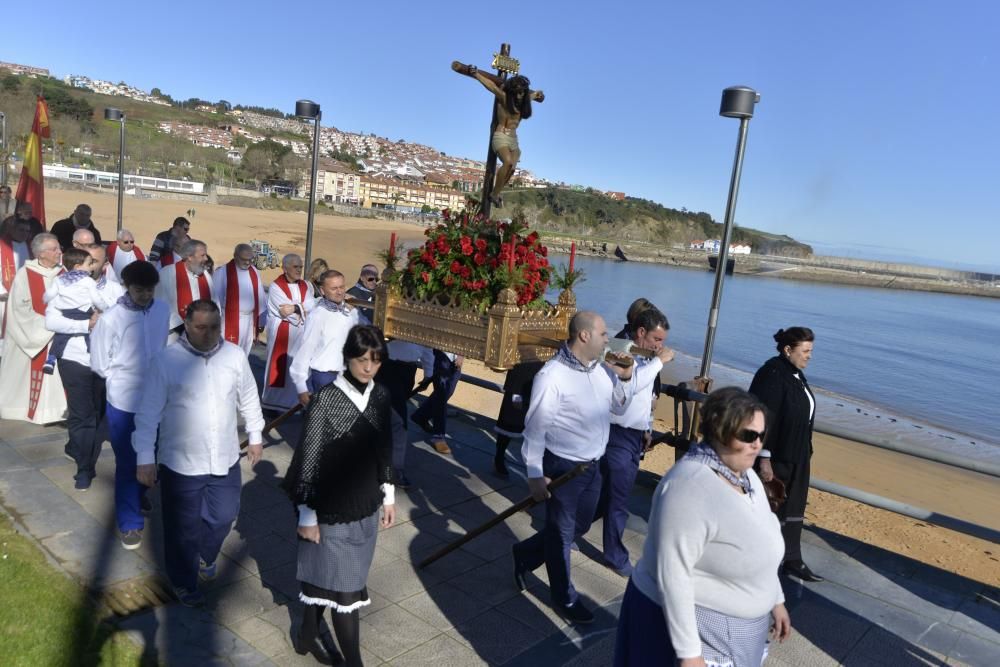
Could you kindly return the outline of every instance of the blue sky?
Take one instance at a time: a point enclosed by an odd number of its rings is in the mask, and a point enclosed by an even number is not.
[[[914,259],[1000,271],[1000,205],[996,196],[1000,137],[989,115],[1000,108],[999,7],[990,2],[727,2],[649,2],[361,3],[183,2],[129,4],[125,10],[63,2],[48,3],[45,13],[54,19],[38,22],[39,10],[17,2],[4,9],[0,59],[47,67],[57,76],[73,73],[159,88],[177,98],[198,97],[294,110],[294,100],[308,97],[322,104],[325,125],[428,144],[454,155],[483,158],[487,146],[490,100],[481,86],[449,70],[452,59],[486,66],[501,42],[509,42],[524,72],[548,97],[520,130],[524,166],[544,177],[613,190],[723,217],[738,122],[717,116],[722,88],[740,83],[758,89],[762,98],[751,125],[736,222],[816,243],[818,249],[857,256]]]

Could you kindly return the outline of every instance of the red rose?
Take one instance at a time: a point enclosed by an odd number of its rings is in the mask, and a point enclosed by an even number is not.
[[[468,256],[473,254],[474,250],[472,244],[466,245],[463,244],[461,248],[462,254]]]
[[[537,232],[531,232],[526,238],[526,240],[529,245],[534,243],[534,242],[538,240],[539,236]]]
[[[450,272],[456,274],[460,273],[462,267],[460,263],[455,259],[451,264],[450,268]]]
[[[538,251],[543,257],[547,257],[547,247],[543,246],[540,246],[538,250]]]
[[[482,266],[486,261],[486,256],[481,252],[477,252],[474,256],[474,261],[477,266]]]
[[[450,275],[449,275],[445,277],[444,281],[444,285],[449,287],[453,285],[454,283],[454,278]]]
[[[472,271],[470,267],[466,266],[462,266],[460,272],[462,278],[466,278],[466,279],[471,275]]]
[[[421,276],[422,280],[426,283],[429,283],[430,279],[430,275],[426,271],[422,271],[424,272],[421,272]]]
[[[487,246],[487,241],[481,238],[477,238],[475,242],[475,246],[478,251],[482,252],[486,250]]]

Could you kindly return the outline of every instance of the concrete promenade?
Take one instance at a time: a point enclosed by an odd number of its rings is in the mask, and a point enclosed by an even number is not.
[[[541,526],[541,509],[518,515],[422,571],[414,563],[526,496],[523,469],[514,464],[509,482],[492,475],[492,416],[460,413],[450,421],[452,456],[437,455],[415,428],[406,471],[415,487],[397,491],[397,525],[380,533],[368,586],[373,603],[362,611],[361,637],[365,665],[447,666],[498,665],[611,665],[618,610],[626,581],[599,564],[600,523],[573,554],[573,582],[595,610],[596,622],[577,631],[550,609],[544,567],[531,576],[526,593],[517,593],[511,578],[510,546]],[[970,665],[990,667],[1000,664],[1000,611],[996,589],[817,528],[806,528],[804,549],[807,563],[829,581],[810,585],[784,580],[794,631],[793,639],[772,649],[767,665]],[[116,625],[143,646],[147,656],[168,665],[283,665],[316,664],[292,651],[289,633],[298,626],[295,522],[291,504],[277,486],[289,463],[302,421],[297,418],[266,437],[264,460],[252,471],[243,463],[243,495],[239,518],[220,555],[219,578],[207,586],[208,605],[195,611],[171,601],[118,619]],[[106,443],[93,487],[85,493],[73,490],[74,466],[62,456],[67,434],[62,426],[39,427],[19,422],[0,421],[0,502],[7,514],[43,548],[50,560],[69,575],[98,590],[118,589],[157,580],[163,559],[158,492],[151,493],[154,505],[141,550],[127,552],[121,548],[113,521],[113,453]],[[645,476],[633,491],[627,543],[636,558],[644,541],[652,479]]]

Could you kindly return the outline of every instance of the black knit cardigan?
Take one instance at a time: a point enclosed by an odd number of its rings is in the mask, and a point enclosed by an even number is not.
[[[319,522],[325,524],[346,523],[366,518],[375,512],[383,500],[381,483],[393,483],[393,471],[391,460],[390,403],[388,391],[377,383],[373,387],[366,407],[362,413],[339,387],[331,383],[315,394],[309,404],[301,438],[283,482],[282,487],[296,505],[304,504],[316,511]]]

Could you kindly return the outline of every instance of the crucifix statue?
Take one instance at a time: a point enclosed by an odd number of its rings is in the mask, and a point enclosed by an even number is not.
[[[476,79],[495,96],[491,124],[489,149],[487,156],[480,213],[489,218],[491,206],[502,207],[500,193],[512,177],[521,155],[516,130],[521,121],[531,117],[531,101],[544,102],[543,91],[531,91],[529,78],[519,75],[519,62],[510,56],[510,44],[502,44],[499,53],[495,53],[491,66],[498,74],[480,71],[476,66],[453,61],[452,66],[453,71]],[[500,171],[496,172],[496,160],[498,156],[502,164]]]

